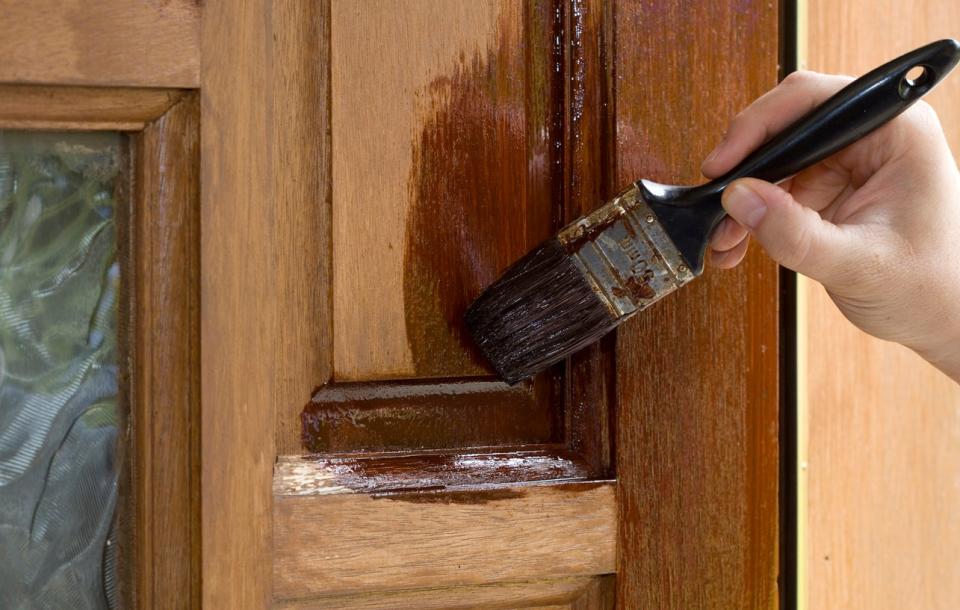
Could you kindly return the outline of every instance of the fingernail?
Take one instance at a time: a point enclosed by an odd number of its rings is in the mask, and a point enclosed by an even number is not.
[[[766,203],[754,190],[743,184],[736,183],[726,190],[723,198],[726,210],[733,218],[751,230],[755,230],[762,220],[767,210]]]

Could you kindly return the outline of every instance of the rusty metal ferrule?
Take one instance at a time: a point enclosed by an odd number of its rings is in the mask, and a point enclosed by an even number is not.
[[[566,247],[576,265],[593,286],[596,292],[616,317],[628,316],[647,307],[695,278],[678,250],[659,223],[656,216],[645,202],[636,186],[631,186],[603,207],[569,225],[558,236],[559,241]]]

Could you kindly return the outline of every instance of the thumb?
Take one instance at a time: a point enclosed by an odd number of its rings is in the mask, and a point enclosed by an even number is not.
[[[766,251],[770,257],[783,266],[828,285],[839,278],[844,261],[849,257],[852,245],[848,235],[839,227],[825,220],[815,211],[802,205],[794,199],[792,195],[778,186],[761,180],[745,178],[733,182],[723,193],[722,202],[725,209],[732,218],[749,230]]]

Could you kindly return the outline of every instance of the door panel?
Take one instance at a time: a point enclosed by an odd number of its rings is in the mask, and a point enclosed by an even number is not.
[[[334,380],[340,381],[488,375],[490,371],[467,338],[461,317],[468,304],[511,263],[550,235],[558,199],[552,186],[555,161],[554,71],[552,36],[556,30],[549,2],[451,0],[440,5],[416,0],[365,2],[361,8],[351,0],[333,0],[331,18],[331,60]]]
[[[459,0],[438,5],[421,1],[357,3],[335,0],[330,5],[331,242],[332,372],[302,414],[304,448],[314,451],[433,449],[563,442],[564,391],[562,367],[512,388],[496,381],[467,336],[461,317],[467,306],[509,264],[549,236],[563,219],[563,115],[562,12],[550,1]]]

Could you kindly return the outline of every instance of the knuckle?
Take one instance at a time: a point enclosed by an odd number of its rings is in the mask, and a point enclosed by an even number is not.
[[[736,130],[744,125],[749,123],[748,108],[739,112],[730,120],[728,132],[732,132]]]
[[[801,269],[805,268],[810,255],[812,240],[812,235],[808,227],[801,225],[785,237],[781,243],[782,253],[781,260],[781,264],[792,269]]]
[[[815,72],[807,70],[798,70],[789,74],[783,79],[782,84],[792,87],[804,87],[816,82],[820,79],[820,75]]]

